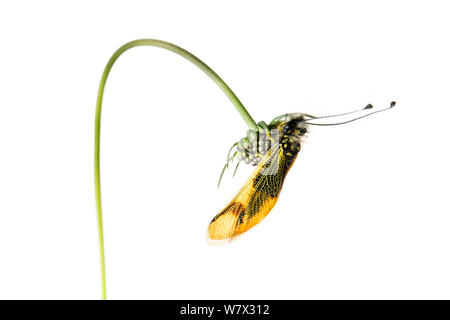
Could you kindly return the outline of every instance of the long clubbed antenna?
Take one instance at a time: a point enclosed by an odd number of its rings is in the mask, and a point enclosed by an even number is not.
[[[314,119],[320,119],[336,117],[347,115],[359,112],[370,109],[374,108],[372,104],[369,104],[364,107],[364,108],[348,112],[338,114],[323,116],[316,117],[318,116],[307,115],[311,118]]]
[[[396,105],[396,101],[392,101],[389,107],[371,112],[362,116],[357,117],[346,121],[334,123],[313,123],[308,121],[313,120],[334,117],[338,116],[351,114],[357,112],[373,108],[374,107],[370,104],[365,107],[365,108],[358,110],[341,114],[319,117],[314,117],[311,119],[303,123],[310,125],[323,126],[332,126],[344,124],[352,122],[369,116],[374,114],[388,110],[392,108]]]

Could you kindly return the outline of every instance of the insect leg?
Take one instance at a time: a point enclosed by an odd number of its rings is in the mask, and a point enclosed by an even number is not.
[[[224,173],[227,168],[228,168],[230,161],[232,161],[236,155],[237,154],[237,150],[230,158],[231,151],[232,153],[233,148],[237,147],[238,142],[235,142],[231,147],[227,155],[227,159],[225,164],[223,168],[219,177],[218,186],[217,185],[218,189],[220,187],[220,183],[222,179]]]
[[[233,173],[233,176],[231,177],[234,177],[236,173],[238,168],[241,161],[238,161]]]

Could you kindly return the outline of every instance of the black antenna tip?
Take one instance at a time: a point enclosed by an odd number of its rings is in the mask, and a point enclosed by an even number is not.
[[[394,107],[396,104],[395,100],[394,102],[393,100],[390,105],[390,108]]]
[[[367,106],[363,108],[363,110],[370,109],[374,108],[373,107],[373,105],[372,104],[368,104]]]

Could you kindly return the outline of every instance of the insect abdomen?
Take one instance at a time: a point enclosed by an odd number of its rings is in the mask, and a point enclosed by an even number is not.
[[[290,167],[295,160],[296,157],[301,148],[301,143],[300,145],[299,139],[293,138],[294,137],[288,135],[284,135],[281,140],[281,145],[283,152],[284,156],[286,159],[286,168],[288,171]]]

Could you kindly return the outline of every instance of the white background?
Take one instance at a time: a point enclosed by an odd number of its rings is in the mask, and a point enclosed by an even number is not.
[[[73,1],[14,1],[0,4],[0,298],[100,299],[100,278],[93,178],[95,100],[100,77],[108,58],[120,45],[138,38],[158,38],[180,45],[207,62],[235,91],[256,121],[267,120],[285,112],[303,112],[320,115],[354,110],[372,102],[379,109],[395,99],[399,106],[389,111],[345,126],[311,129],[300,155],[289,174],[276,207],[262,223],[229,245],[209,246],[206,240],[206,229],[213,216],[227,203],[252,171],[244,166],[233,179],[228,171],[219,190],[215,186],[229,146],[248,130],[231,103],[207,76],[181,57],[159,48],[136,48],[124,54],[113,68],[106,88],[102,129],[102,175],[108,291],[109,299],[205,298],[343,299],[450,298],[450,208],[448,197],[450,176],[448,140],[450,71],[449,8],[445,1],[308,1],[213,1]]]

